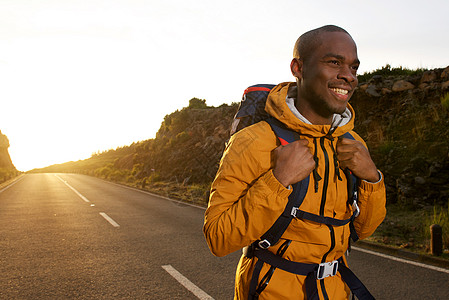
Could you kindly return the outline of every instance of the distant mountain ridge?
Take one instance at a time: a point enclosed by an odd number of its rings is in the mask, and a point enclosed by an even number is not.
[[[444,68],[399,74],[388,68],[382,68],[380,74],[373,73],[368,76],[364,75],[351,101],[356,113],[355,130],[366,140],[375,161],[380,170],[384,172],[388,194],[388,201],[417,207],[447,202],[449,196],[449,68]],[[205,100],[194,98],[189,101],[189,105],[166,116],[155,138],[96,154],[86,160],[56,165],[33,171],[37,172],[75,172],[87,174],[142,187],[160,181],[168,181],[187,184],[210,184],[217,170],[219,161],[228,138],[230,125],[238,106],[239,99],[235,99],[236,103],[212,107],[207,106]]]

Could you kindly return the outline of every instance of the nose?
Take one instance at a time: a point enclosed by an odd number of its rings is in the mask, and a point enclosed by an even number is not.
[[[352,68],[353,67],[347,65],[343,65],[339,70],[339,72],[337,76],[337,78],[342,79],[351,84],[357,84],[358,82],[358,80],[356,74],[356,70]]]

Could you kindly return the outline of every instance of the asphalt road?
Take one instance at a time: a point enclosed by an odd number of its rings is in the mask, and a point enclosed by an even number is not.
[[[36,174],[24,176],[9,186],[0,188],[0,299],[232,299],[235,270],[240,253],[235,253],[223,258],[214,257],[209,251],[202,234],[204,209],[188,205],[86,176],[70,174]],[[363,252],[355,249],[351,254],[349,260],[352,269],[378,299],[449,299],[449,271],[431,269]]]

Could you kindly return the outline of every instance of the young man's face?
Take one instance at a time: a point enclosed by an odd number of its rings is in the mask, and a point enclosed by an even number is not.
[[[356,46],[354,42],[350,36],[343,32],[325,32],[320,34],[320,41],[308,57],[305,57],[300,66],[298,93],[299,107],[300,112],[314,124],[329,124],[334,113],[340,114],[345,111],[347,104],[355,89],[358,83],[356,74],[359,63]]]

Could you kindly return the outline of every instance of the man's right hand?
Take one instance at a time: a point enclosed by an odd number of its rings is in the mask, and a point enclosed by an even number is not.
[[[274,151],[274,166],[273,173],[279,182],[286,187],[290,185],[298,182],[309,176],[315,167],[315,163],[311,151],[308,147],[308,141],[304,139],[301,139],[284,146],[277,147]]]

